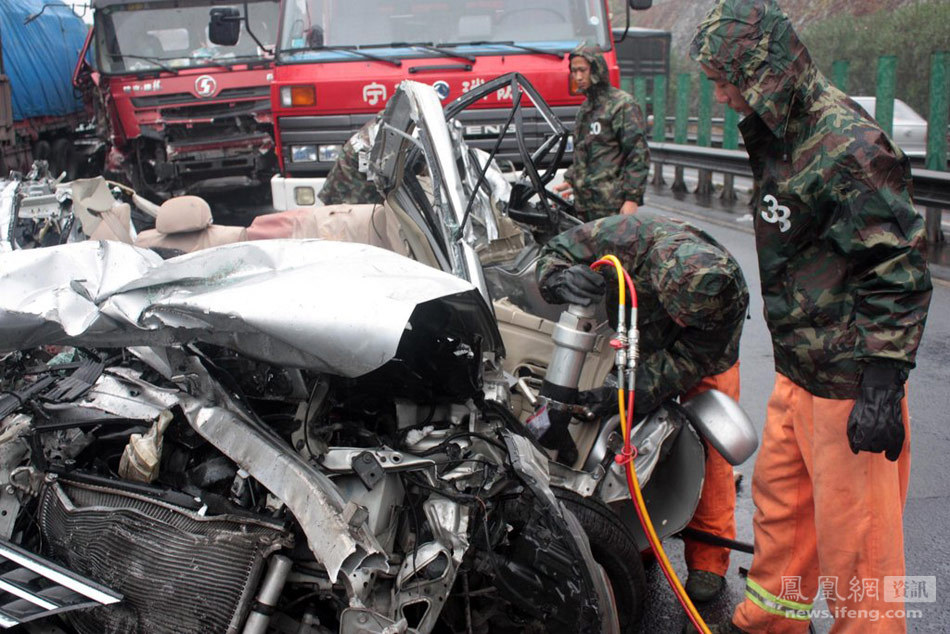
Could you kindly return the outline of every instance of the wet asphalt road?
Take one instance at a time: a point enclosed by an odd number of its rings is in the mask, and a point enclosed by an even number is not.
[[[904,524],[907,575],[937,576],[936,602],[905,605],[907,609],[920,609],[921,615],[907,619],[908,632],[950,633],[950,458],[950,286],[950,268],[937,265],[930,267],[935,278],[934,291],[927,324],[917,357],[917,368],[911,373],[908,390],[911,419],[912,470]],[[751,222],[744,207],[710,209],[695,205],[691,198],[676,200],[667,192],[649,192],[641,212],[683,218],[705,229],[731,251],[742,267],[750,289],[751,319],[745,323],[740,351],[741,381],[741,403],[761,433],[767,401],[775,379],[770,340],[764,322]],[[642,632],[679,633],[687,620],[659,568],[655,564],[647,568],[649,592]],[[734,552],[727,575],[728,591],[699,611],[710,624],[728,618],[745,591],[739,568],[749,568],[751,555]],[[754,457],[736,469],[744,476],[737,501],[737,528],[739,541],[752,542],[752,506],[750,489]],[[680,578],[685,582],[686,569],[682,557],[682,542],[673,539],[664,544]],[[831,618],[814,621],[816,632],[828,632],[832,623]]]

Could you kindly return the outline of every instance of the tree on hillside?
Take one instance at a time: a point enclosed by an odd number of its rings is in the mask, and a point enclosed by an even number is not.
[[[929,119],[929,91],[931,56],[934,51],[950,51],[950,3],[940,0],[932,1],[909,6],[890,12],[882,12],[858,17],[844,16],[832,18],[803,29],[800,34],[822,71],[830,78],[832,65],[835,60],[848,60],[850,68],[847,90],[849,94],[874,95],[876,90],[878,58],[883,55],[897,56],[896,96]]]

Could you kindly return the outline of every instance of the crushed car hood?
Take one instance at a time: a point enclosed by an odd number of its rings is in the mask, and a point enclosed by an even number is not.
[[[259,243],[239,243],[164,260],[151,251],[116,242],[87,242],[0,254],[0,352],[51,344],[115,347],[182,344],[198,341],[220,345],[264,362],[354,377],[373,371],[392,359],[416,306],[433,301],[444,303],[446,309],[458,313],[487,349],[502,349],[501,339],[487,304],[469,282],[373,246],[317,240],[273,240]]]

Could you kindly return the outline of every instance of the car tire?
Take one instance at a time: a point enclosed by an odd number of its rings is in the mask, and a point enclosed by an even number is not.
[[[643,614],[646,591],[646,578],[640,552],[634,537],[617,516],[607,505],[595,499],[583,497],[569,490],[554,488],[555,495],[577,518],[587,534],[594,559],[605,571],[616,601],[620,624],[620,631],[626,634],[636,632],[638,624]]]

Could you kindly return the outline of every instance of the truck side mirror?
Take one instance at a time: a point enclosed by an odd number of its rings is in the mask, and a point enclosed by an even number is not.
[[[231,7],[219,7],[210,9],[209,16],[208,36],[212,44],[223,46],[234,46],[238,42],[240,34],[240,29],[242,18],[239,10]]]
[[[631,9],[636,10],[644,10],[648,9],[652,7],[652,0],[629,0],[629,5]]]

